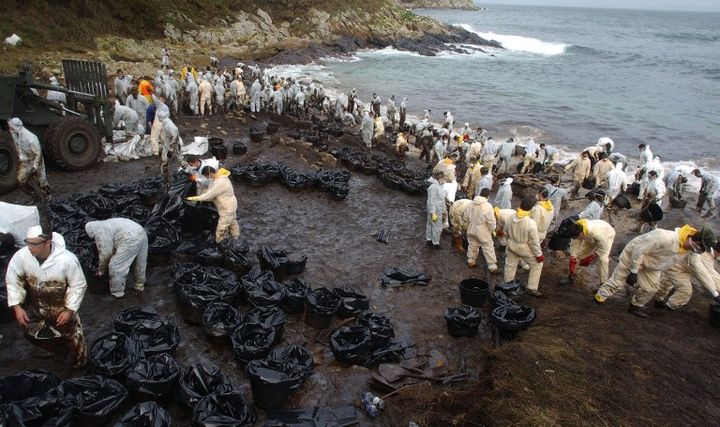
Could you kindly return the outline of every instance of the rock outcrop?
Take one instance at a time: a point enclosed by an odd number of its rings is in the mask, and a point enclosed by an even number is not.
[[[473,0],[397,0],[402,6],[410,8],[421,8],[444,9],[480,10]]]
[[[460,28],[446,26],[428,17],[419,16],[389,0],[384,7],[366,10],[349,7],[331,12],[311,8],[299,14],[290,21],[274,18],[262,8],[252,11],[238,11],[236,15],[225,18],[212,26],[202,25],[191,17],[180,14],[171,16],[164,28],[165,39],[139,41],[114,37],[97,38],[97,46],[113,61],[146,61],[149,55],[159,59],[160,48],[167,44],[175,58],[184,58],[185,63],[206,63],[209,56],[226,59],[223,63],[230,65],[231,60],[258,61],[273,63],[307,63],[324,56],[347,55],[361,48],[378,48],[392,46],[398,49],[414,51],[424,55],[434,55],[441,51],[460,48],[447,47],[447,42],[499,47],[497,43],[485,40]]]

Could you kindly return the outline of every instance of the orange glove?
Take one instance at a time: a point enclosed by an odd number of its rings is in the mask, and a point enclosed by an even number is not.
[[[197,180],[197,176],[193,174],[192,173],[189,177],[189,180],[193,182],[196,182]]]

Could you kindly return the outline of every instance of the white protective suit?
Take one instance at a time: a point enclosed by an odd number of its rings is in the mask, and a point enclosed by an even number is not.
[[[272,94],[272,98],[276,115],[280,115],[283,113],[284,109],[284,100],[283,93],[279,90],[275,90]]]
[[[480,160],[483,166],[487,168],[491,172],[498,152],[498,145],[490,138],[484,145],[480,153]]]
[[[25,127],[20,119],[16,118],[12,118],[8,122],[10,134],[14,142],[19,161],[17,172],[17,178],[18,184],[22,186],[26,184],[28,180],[33,173],[37,174],[38,181],[41,188],[50,188],[47,180],[42,149],[38,137]]]
[[[0,201],[0,212],[3,212],[0,216],[0,233],[9,234],[14,238],[15,244],[19,249],[26,245],[25,241],[27,230],[33,226],[39,225],[40,218],[37,206],[29,206],[13,204]]]
[[[576,222],[583,227],[582,234],[578,237],[573,239],[570,246],[570,255],[579,261],[591,257],[588,261],[592,262],[592,258],[597,258],[598,264],[598,273],[601,285],[608,280],[609,268],[609,259],[611,250],[615,235],[615,230],[610,224],[602,220],[592,220],[582,219]]]
[[[602,137],[600,138],[599,138],[596,145],[601,148],[608,154],[610,154],[614,149],[615,144],[613,140],[611,138],[607,137]],[[610,149],[608,152],[607,148],[607,144],[610,144]]]
[[[374,124],[372,119],[367,111],[363,112],[363,116],[361,124],[361,133],[363,141],[368,149],[373,145],[372,144],[373,128]]]
[[[686,225],[673,230],[655,229],[632,239],[625,247],[620,256],[618,263],[609,280],[598,289],[595,299],[601,303],[624,287],[629,273],[637,273],[637,284],[630,304],[637,306],[643,306],[652,299],[658,289],[662,272],[668,270],[687,256],[689,252],[682,247],[688,236],[698,231]]]
[[[222,79],[218,79],[215,84],[213,88],[215,97],[215,101],[216,109],[217,110],[221,111],[225,104],[225,88]]]
[[[137,133],[138,129],[138,125],[139,121],[138,114],[135,110],[129,107],[119,104],[119,101],[116,100],[115,109],[113,117],[113,127],[117,128],[122,120],[125,124],[125,130],[126,134],[133,134]]]
[[[203,79],[198,86],[199,90],[200,98],[199,111],[200,109],[200,115],[204,116],[206,107],[208,110],[208,114],[212,114],[213,108],[212,109],[213,87],[208,80]]]
[[[427,190],[427,201],[426,206],[427,212],[426,235],[426,241],[430,242],[434,245],[439,245],[441,235],[447,216],[447,207],[445,201],[445,192],[443,186],[435,178],[431,178],[427,180],[430,185]]]
[[[474,194],[479,195],[481,190],[484,188],[491,190],[495,181],[490,168],[488,168],[488,173],[483,176],[478,183]]]
[[[47,100],[57,102],[63,104],[67,104],[66,95],[65,93],[59,91],[47,90]],[[50,76],[50,84],[54,86],[60,86],[58,81],[55,76]]]
[[[579,188],[581,188],[582,184],[585,179],[590,177],[591,169],[591,162],[589,158],[583,158],[582,156],[578,156],[564,168],[565,173],[572,170],[573,176],[573,192],[576,193]]]
[[[553,221],[557,220],[557,218],[561,210],[562,206],[562,202],[565,197],[569,194],[570,190],[560,188],[548,183],[544,187],[548,192],[548,200],[552,203],[553,207]]]
[[[66,249],[64,239],[59,233],[52,233],[52,252],[41,265],[26,246],[13,255],[7,267],[6,282],[8,306],[21,305],[26,312],[32,324],[43,320],[46,324],[55,325],[57,317],[66,309],[73,310],[72,318],[66,325],[54,327],[61,333],[61,341],[64,348],[60,348],[58,340],[39,340],[28,338],[31,342],[48,350],[62,354],[71,353],[75,367],[83,367],[87,361],[87,349],[80,319],[77,313],[83,300],[87,285],[83,272],[77,257]],[[26,337],[30,337],[29,330],[25,328]]]
[[[454,236],[462,236],[467,230],[468,225],[465,216],[465,212],[473,200],[467,199],[459,199],[452,204],[449,210],[449,221],[452,227]]]
[[[522,260],[529,265],[530,270],[527,285],[527,289],[537,291],[542,270],[543,264],[536,259],[542,255],[536,222],[528,216],[529,212],[524,212],[518,211],[505,223],[503,232],[507,241],[506,257],[504,271],[504,280],[506,283],[515,281],[516,272],[518,263]]]
[[[653,158],[653,154],[648,144],[644,149],[640,151],[639,158],[639,163],[641,167],[645,166],[647,163],[651,162]]]
[[[442,160],[445,156],[447,145],[447,143],[444,143],[442,139],[438,139],[433,146],[433,155],[436,160]]]
[[[598,161],[594,166],[593,171],[593,175],[596,180],[595,186],[599,188],[605,188],[607,181],[608,173],[614,169],[614,165],[609,159],[605,158],[605,159]]]
[[[188,77],[188,83],[186,87],[186,91],[189,95],[189,107],[194,116],[199,114],[199,89],[197,84],[190,74]]]
[[[138,131],[141,125],[144,129],[146,119],[147,109],[149,105],[147,99],[141,95],[135,94],[127,97],[126,102],[126,106],[133,109],[136,113],[138,117]]]
[[[464,220],[467,224],[468,249],[467,253],[468,265],[474,266],[481,248],[488,268],[491,272],[497,270],[497,260],[493,243],[493,238],[497,225],[494,211],[492,206],[485,197],[476,196],[470,205],[465,211],[464,216]]]
[[[614,170],[610,171],[607,177],[608,186],[607,195],[611,203],[620,193],[626,191],[626,176],[623,170],[623,163],[618,162],[615,166]]]
[[[528,142],[525,148],[525,152],[522,170],[521,169],[521,173],[533,172],[532,168],[537,160],[537,152],[539,148],[538,144],[531,138]]]
[[[655,203],[661,206],[664,197],[667,191],[665,185],[663,181],[660,177],[656,177],[656,178],[649,180],[646,191],[646,198],[650,199]]]
[[[536,223],[538,231],[538,237],[541,243],[546,237],[554,218],[554,208],[552,204],[549,200],[544,201],[538,201],[531,210],[529,215]]]
[[[95,240],[99,255],[98,272],[108,271],[110,279],[110,292],[114,297],[124,297],[128,273],[133,265],[134,281],[134,288],[139,291],[143,291],[146,277],[148,246],[148,237],[143,227],[130,219],[122,218],[111,218],[106,220],[89,222],[84,226],[88,235]]]
[[[493,201],[493,205],[501,209],[511,209],[511,202],[513,194],[511,185],[514,179],[511,178],[506,178],[500,186],[495,197]]]
[[[715,258],[713,254],[707,252],[702,254],[691,253],[684,259],[671,268],[663,272],[658,290],[655,296],[655,300],[659,302],[664,302],[671,309],[676,310],[688,303],[692,295],[693,290],[692,281],[694,279],[702,286],[715,298],[719,295],[720,285],[720,276],[715,268]],[[668,296],[673,289],[675,290],[668,298]]]
[[[512,141],[506,141],[501,144],[499,155],[498,166],[497,172],[500,173],[500,167],[503,166],[503,171],[507,173],[510,169],[512,158],[514,154],[516,144]]]
[[[217,172],[215,177],[207,191],[201,195],[190,198],[191,200],[200,201],[211,201],[217,209],[219,217],[216,232],[216,242],[220,242],[228,238],[228,235],[234,239],[239,238],[240,232],[239,225],[237,221],[237,201],[232,184],[229,178],[230,174],[228,170],[221,168]]]
[[[251,112],[255,113],[260,112],[261,108],[261,98],[262,86],[257,78],[251,86],[250,90],[251,104]]]
[[[578,219],[599,220],[604,212],[604,207],[601,203],[596,200],[592,200],[578,215]]]
[[[474,198],[475,192],[477,187],[482,178],[481,172],[482,166],[481,162],[477,161],[468,168],[465,174],[463,181],[463,188],[465,188],[467,193],[467,197],[471,199]]]

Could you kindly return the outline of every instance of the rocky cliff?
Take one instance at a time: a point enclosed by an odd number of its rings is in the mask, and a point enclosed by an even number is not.
[[[473,0],[397,0],[401,5],[408,8],[422,8],[445,9],[479,10],[480,9]]]
[[[32,35],[27,45],[35,49],[19,56],[34,56],[33,60],[40,63],[57,62],[57,56],[68,56],[66,51],[54,47],[71,45],[72,56],[106,61],[111,69],[129,63],[146,63],[151,66],[158,65],[162,46],[170,48],[173,67],[188,64],[206,64],[210,55],[219,58],[227,64],[238,60],[277,63],[306,63],[323,56],[348,54],[360,48],[379,48],[389,46],[433,56],[441,50],[465,50],[474,48],[448,47],[447,43],[500,47],[494,42],[490,42],[459,28],[445,26],[430,18],[416,15],[393,0],[278,0],[271,2],[248,0],[237,0],[242,7],[228,7],[229,2],[205,0],[208,5],[214,5],[223,9],[192,9],[189,3],[170,9],[161,17],[156,17],[134,33],[119,25],[106,9],[109,5],[100,1],[88,19],[113,21],[104,33],[100,24],[86,27],[84,34],[91,37],[90,42],[79,44],[71,31],[48,33],[43,36],[53,38],[52,44],[42,39],[43,34]],[[68,14],[89,14],[81,9],[67,9]],[[38,53],[41,46],[53,46],[54,50]],[[46,19],[47,27],[51,29],[54,21]],[[127,24],[132,28],[132,18]],[[73,17],[63,16],[66,21]],[[94,28],[92,34],[87,28]]]

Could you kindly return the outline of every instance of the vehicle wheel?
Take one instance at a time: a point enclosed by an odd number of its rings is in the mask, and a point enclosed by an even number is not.
[[[4,194],[9,192],[16,188],[17,182],[17,175],[18,161],[15,146],[10,136],[6,133],[0,132],[0,194]]]
[[[51,139],[47,140],[49,157],[59,168],[71,171],[77,171],[87,169],[96,164],[102,152],[102,147],[99,134],[92,124],[81,118],[64,118],[49,129],[47,134]]]

